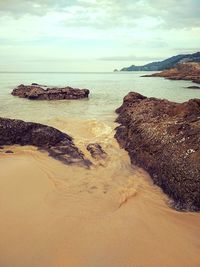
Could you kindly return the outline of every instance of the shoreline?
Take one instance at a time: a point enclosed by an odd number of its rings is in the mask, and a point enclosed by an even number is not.
[[[187,63],[181,63],[177,64],[174,68],[167,69],[157,73],[154,73],[150,75],[144,75],[141,77],[162,77],[166,79],[175,80],[186,80],[194,82],[192,83],[200,84],[200,63],[194,62],[189,62]]]
[[[126,152],[118,148],[113,138],[113,147],[105,149],[110,153],[113,149],[117,151],[112,161],[108,160],[108,166],[104,168],[96,166],[91,172],[78,167],[66,166],[31,147],[12,147],[14,154],[0,158],[1,174],[0,183],[1,203],[1,217],[0,228],[1,240],[0,244],[1,252],[1,264],[5,266],[10,265],[24,267],[37,265],[37,267],[73,266],[80,267],[93,265],[97,262],[103,266],[107,265],[118,267],[122,266],[129,267],[131,262],[135,266],[153,267],[157,266],[162,262],[167,267],[187,266],[196,267],[200,259],[198,252],[199,243],[198,238],[200,213],[181,213],[171,209],[166,204],[166,199],[160,189],[152,184],[149,176],[141,169],[127,165],[128,157]],[[115,162],[120,155],[121,160]],[[161,245],[163,253],[159,253]]]
[[[90,170],[75,165],[67,166],[32,147],[8,147],[15,153],[0,155],[1,174],[0,179],[0,214],[1,218],[0,225],[1,240],[0,245],[0,261],[3,266],[36,267],[74,266],[79,267],[102,265],[101,266],[129,267],[134,266],[154,267],[164,263],[166,267],[196,267],[200,261],[198,254],[199,246],[199,213],[185,213],[176,211],[168,206],[169,198],[163,193],[159,187],[154,185],[149,175],[143,170],[130,163],[130,159],[127,152],[120,148],[114,136],[115,128],[118,124],[113,121],[117,116],[109,111],[119,102],[111,102],[108,96],[103,95],[101,103],[93,90],[94,98],[86,103],[82,101],[78,102],[53,103],[48,101],[38,103],[10,97],[11,103],[20,103],[20,111],[16,114],[26,120],[40,121],[74,137],[74,143],[93,164]],[[88,143],[100,143],[107,156],[103,162],[92,158],[87,148]],[[103,103],[108,100],[108,111]],[[78,116],[76,112],[83,113],[83,116]],[[14,112],[16,106],[12,105]],[[30,112],[30,116],[25,113]],[[110,86],[109,82],[106,86]]]

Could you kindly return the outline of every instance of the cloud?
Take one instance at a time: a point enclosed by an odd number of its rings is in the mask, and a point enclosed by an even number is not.
[[[62,23],[69,27],[75,26],[84,27],[94,27],[101,28],[118,27],[145,26],[149,25],[149,28],[154,27],[177,28],[181,28],[200,27],[200,21],[199,17],[200,11],[200,7],[199,0],[179,0],[181,1],[173,0],[164,1],[156,0],[112,0],[36,0],[32,1],[28,0],[0,0],[0,10],[1,16],[4,15],[18,17],[29,14],[35,16],[43,16],[50,12],[58,12],[62,13],[63,20]]]
[[[0,10],[1,14],[9,15],[12,16],[17,17],[28,14],[33,15],[40,15],[38,16],[44,15],[50,11],[53,10],[62,10],[64,7],[72,5],[78,1],[70,0],[66,0],[68,1],[62,0],[57,0],[59,1],[53,0],[33,0],[35,1],[29,0],[1,0],[0,3]]]
[[[155,0],[151,2],[152,7],[156,9],[161,12],[164,23],[166,27],[171,28],[189,28],[200,27],[200,21],[199,17],[200,11],[200,4],[199,0],[185,0],[177,1],[173,0],[163,1]]]
[[[94,60],[90,67],[93,71],[93,64],[97,64],[103,68],[122,68],[124,64],[123,61],[135,64],[159,60],[180,53],[184,53],[191,50],[196,47],[194,51],[198,51],[200,31],[200,7],[199,0],[169,0],[165,1],[157,0],[0,0],[0,56],[4,59],[1,63],[3,68],[6,61],[12,60],[24,60],[33,62],[33,60],[47,62],[54,61],[58,62],[72,60]],[[85,67],[83,63],[80,63],[82,70]]]

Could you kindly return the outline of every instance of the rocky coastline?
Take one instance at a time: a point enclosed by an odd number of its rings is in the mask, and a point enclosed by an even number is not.
[[[0,146],[3,150],[3,146],[18,145],[24,146],[29,145],[34,146],[43,151],[47,151],[50,156],[64,163],[69,165],[74,164],[82,166],[88,168],[91,164],[91,162],[85,158],[84,154],[76,147],[73,141],[72,137],[52,127],[44,125],[37,123],[29,122],[25,122],[21,120],[10,119],[4,118],[0,118]]]
[[[149,172],[155,184],[161,187],[164,192],[172,199],[171,205],[178,210],[196,211],[200,211],[200,99],[192,99],[187,102],[181,103],[177,103],[154,98],[148,98],[137,93],[131,92],[124,99],[122,106],[116,110],[118,114],[117,122],[121,124],[116,129],[115,137],[118,141],[121,147],[127,150],[129,154],[132,163],[136,164]]]
[[[182,54],[176,55],[161,61],[156,61],[146,64],[142,66],[137,66],[133,65],[128,67],[123,68],[119,71],[161,71],[173,68],[178,64],[186,62],[200,62],[200,52],[195,52],[197,53],[189,54]]]
[[[173,68],[162,71],[163,72],[156,73],[149,75],[144,75],[141,77],[163,77],[167,79],[176,80],[189,80],[195,83],[200,83],[200,62],[189,62],[187,63],[182,63],[177,65]],[[196,89],[198,89],[197,87]]]
[[[34,83],[30,85],[24,85],[22,84],[17,87],[13,90],[11,94],[22,98],[26,98],[32,100],[60,100],[69,99],[67,100],[79,99],[88,98],[90,91],[87,89],[81,89],[69,87],[65,87],[61,88],[53,87],[42,86],[35,83]]]

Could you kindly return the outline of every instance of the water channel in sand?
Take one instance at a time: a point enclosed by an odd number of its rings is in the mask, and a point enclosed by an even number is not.
[[[142,73],[41,73],[0,73],[0,116],[44,123],[55,127],[72,135],[77,146],[89,157],[85,147],[88,143],[99,142],[107,153],[108,157],[105,161],[100,163],[93,160],[95,166],[90,170],[78,167],[67,166],[32,147],[11,147],[15,154],[6,154],[0,149],[0,267],[200,267],[200,213],[182,213],[169,208],[167,198],[158,187],[154,186],[148,174],[136,167],[130,165],[130,161],[126,152],[120,148],[114,138],[115,118],[114,110],[121,104],[123,98],[129,91],[133,90],[148,96],[162,97],[170,100],[181,101],[200,96],[198,90],[186,89],[192,83],[187,81],[172,81],[156,78],[141,78]],[[10,95],[11,90],[20,83],[29,84],[33,82],[50,85],[69,85],[82,88],[89,88],[91,92],[89,101],[27,101]]]
[[[127,153],[119,147],[113,136],[115,124],[111,122],[105,122],[94,120],[72,120],[59,118],[48,123],[60,129],[69,133],[74,136],[76,145],[84,151],[89,158],[85,146],[90,142],[98,141],[108,153],[108,157],[105,161],[100,163],[93,160],[95,166],[90,170],[79,167],[65,165],[51,158],[32,147],[8,147],[15,152],[10,155],[1,152],[0,157],[0,237],[0,267],[7,267],[158,267],[200,267],[200,213],[184,213],[178,212],[168,207],[168,200],[158,187],[153,185],[147,173],[137,167],[131,166]]]

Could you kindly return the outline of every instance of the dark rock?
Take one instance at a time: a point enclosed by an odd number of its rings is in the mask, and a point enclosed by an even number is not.
[[[129,93],[124,99],[122,106],[117,109],[118,116],[117,120],[121,125],[117,127],[115,136],[121,146],[126,149],[129,153],[132,163],[140,166],[147,170],[156,184],[160,186],[169,197],[173,199],[175,207],[181,210],[200,211],[200,99],[192,99],[187,102],[181,104],[159,99],[145,97],[136,93]]]
[[[45,88],[45,86],[41,86],[37,84],[33,83],[35,84],[29,85],[27,86],[22,84],[20,85],[12,91],[12,95],[17,96],[23,98],[27,98],[33,100],[54,100],[73,99],[77,99],[88,98],[89,93],[89,89],[80,89],[68,87],[60,88],[52,87],[54,88]]]
[[[74,144],[72,138],[68,135],[52,127],[36,123],[29,122],[25,122],[21,120],[17,120],[4,118],[0,118],[0,145],[15,145],[15,144],[24,146],[25,145],[30,145],[38,147],[41,150],[48,151],[49,155],[67,164],[78,164],[82,166],[88,167],[92,164],[89,160],[85,159],[84,155]]]
[[[105,159],[107,156],[106,152],[102,149],[101,145],[100,145],[97,143],[91,143],[93,144],[88,144],[87,149],[90,153],[93,158],[98,159]]]
[[[42,85],[37,83],[32,83],[31,86],[35,86],[42,87],[42,88],[47,87],[46,85]]]
[[[39,84],[35,83],[30,84],[34,86],[39,86]]]
[[[10,150],[6,150],[5,153],[10,154],[14,153],[14,152]]]
[[[200,87],[198,86],[189,86],[186,88],[191,89],[200,89]]]
[[[192,82],[200,84],[200,77],[193,77]]]

